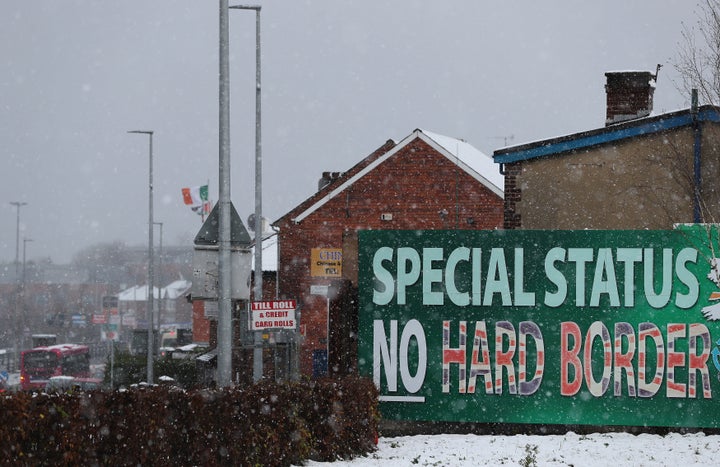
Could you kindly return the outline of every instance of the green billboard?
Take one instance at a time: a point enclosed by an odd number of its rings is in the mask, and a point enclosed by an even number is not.
[[[362,374],[372,377],[379,389],[383,417],[402,420],[691,427],[720,427],[720,262],[716,228],[690,226],[671,231],[368,231],[359,232],[359,367]]]

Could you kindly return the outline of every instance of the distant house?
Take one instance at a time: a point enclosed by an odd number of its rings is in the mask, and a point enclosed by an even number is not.
[[[468,230],[501,228],[503,221],[503,179],[492,159],[464,141],[417,129],[399,142],[388,141],[346,172],[323,172],[317,192],[272,224],[278,229],[278,298],[298,300],[301,340],[299,359],[301,374],[316,376],[352,372],[356,363],[357,304],[357,231],[365,229],[431,229]]]
[[[156,326],[163,327],[177,327],[190,329],[192,325],[192,306],[185,298],[191,287],[191,282],[183,279],[172,282],[163,288],[154,287],[154,308],[156,312],[155,319]],[[147,304],[149,296],[147,285],[129,287],[118,294],[118,307],[122,329],[146,328],[150,318],[147,315]]]
[[[505,229],[669,229],[676,223],[699,222],[717,222],[720,214],[720,188],[716,182],[720,173],[720,109],[712,106],[703,106],[657,115],[651,114],[656,75],[643,71],[607,72],[607,95],[606,126],[597,129],[497,150],[493,156],[505,175]]]

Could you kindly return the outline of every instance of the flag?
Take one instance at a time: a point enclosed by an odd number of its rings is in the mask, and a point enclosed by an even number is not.
[[[196,206],[192,206],[191,208],[196,214],[204,216],[210,214],[212,206],[212,201],[205,201],[200,205]]]
[[[187,188],[182,188],[182,192],[184,203],[191,206],[201,206],[208,201],[208,185],[204,185],[200,186],[196,186]]]

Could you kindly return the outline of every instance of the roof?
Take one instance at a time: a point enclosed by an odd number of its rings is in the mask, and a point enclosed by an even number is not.
[[[192,282],[182,279],[173,282],[169,284],[165,287],[161,289],[163,297],[167,299],[176,299],[184,296],[188,292],[192,285]]]
[[[147,301],[148,293],[148,285],[139,286],[135,285],[118,293],[118,301]],[[159,298],[159,291],[157,287],[153,287],[154,294],[154,298]]]
[[[197,359],[195,360],[205,363],[209,363],[216,359],[217,357],[218,350],[219,349],[215,348],[195,358]]]
[[[420,130],[441,146],[459,160],[459,164],[464,164],[479,175],[481,180],[484,179],[485,185],[491,184],[498,195],[502,197],[504,184],[504,177],[500,172],[491,157],[485,154],[463,140],[441,135],[424,130]]]
[[[219,241],[220,207],[220,203],[216,203],[211,212],[201,227],[194,240],[194,245],[217,245]],[[230,202],[230,245],[237,247],[244,247],[249,245],[252,241],[246,228],[239,216],[233,204]]]
[[[707,105],[699,108],[696,116],[688,109],[680,111],[642,118],[597,129],[501,149],[494,152],[493,157],[495,162],[501,164],[521,161],[586,149],[623,140],[670,130],[691,125],[694,118],[701,122],[720,122],[720,108]]]
[[[182,297],[190,290],[192,283],[189,281],[181,279],[173,282],[162,288],[153,287],[154,294],[154,298],[157,299],[161,296],[166,299],[176,299]],[[147,301],[148,293],[148,285],[143,285],[141,286],[133,286],[118,293],[118,301]]]
[[[39,351],[37,352],[48,351],[70,351],[83,350],[88,348],[88,346],[84,344],[66,343],[61,344],[56,344],[47,346],[43,346],[37,347],[23,351],[23,353],[28,352],[32,352]]]
[[[408,136],[385,152],[377,154],[377,151],[364,159],[361,163],[355,166],[356,170],[350,170],[335,183],[328,186],[314,195],[289,214],[298,214],[291,218],[295,223],[300,222],[391,157],[415,140],[420,138],[440,154],[447,158],[497,195],[503,197],[504,180],[497,166],[493,163],[492,159],[463,140],[441,135],[424,130],[416,129]]]

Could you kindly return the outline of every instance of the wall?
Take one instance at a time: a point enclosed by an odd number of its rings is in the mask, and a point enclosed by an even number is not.
[[[310,294],[311,285],[337,285],[338,280],[347,279],[356,286],[357,239],[355,231],[365,229],[461,229],[468,230],[501,228],[503,220],[503,203],[501,199],[445,157],[439,154],[422,140],[416,139],[382,164],[329,201],[298,224],[292,222],[292,213],[279,220],[279,264],[278,279],[281,298],[293,298],[298,300],[301,314],[301,330],[304,335],[300,358],[301,374],[313,375],[313,351],[321,351],[331,346],[328,330],[329,303],[325,296]],[[310,256],[312,248],[343,248],[343,278],[310,277]],[[345,179],[332,182],[322,193],[328,193]],[[392,220],[381,220],[381,214],[392,214]],[[308,205],[304,203],[295,209],[295,214]]]
[[[668,229],[675,223],[693,221],[693,133],[691,128],[686,127],[666,133],[657,133],[612,144],[607,144],[582,151],[524,161],[506,165],[506,228],[543,229]],[[718,175],[718,153],[715,143],[720,136],[718,124],[704,123],[702,131],[703,190],[701,198],[708,207],[714,206],[715,213],[705,217],[718,218],[718,191],[714,182]]]

